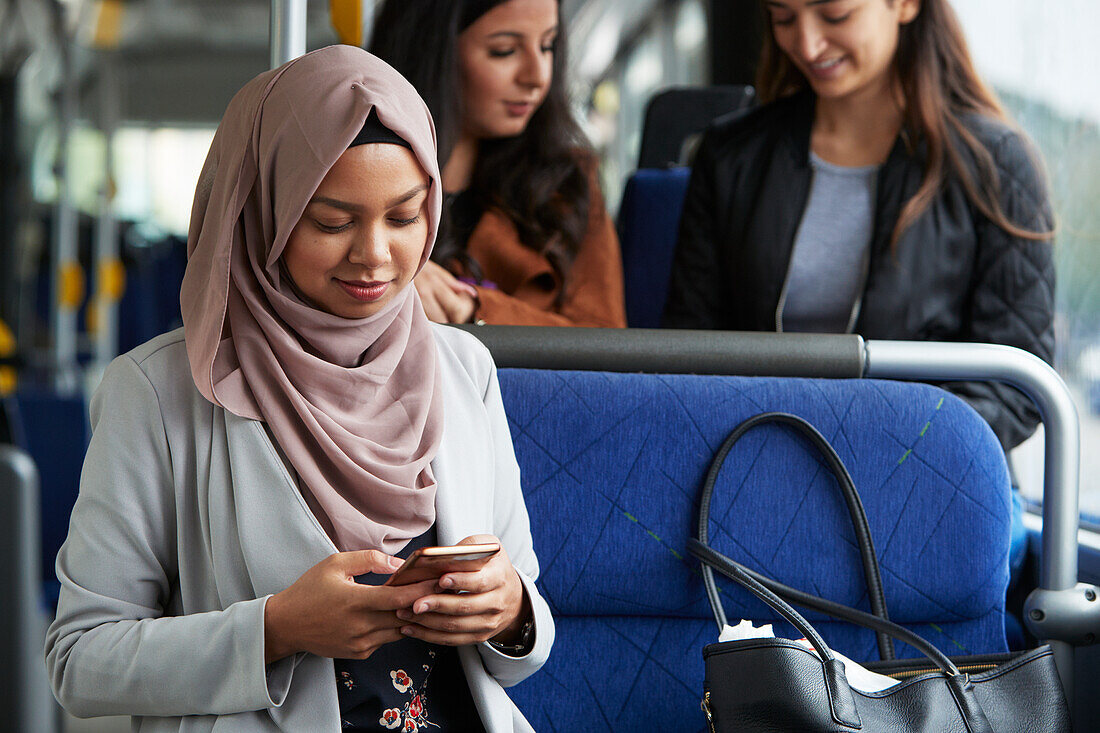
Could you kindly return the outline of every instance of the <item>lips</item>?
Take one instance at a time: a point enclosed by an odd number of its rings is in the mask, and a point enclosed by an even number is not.
[[[811,75],[819,79],[825,80],[833,78],[839,74],[846,59],[845,55],[837,58],[806,64]]]
[[[509,115],[515,117],[525,116],[531,112],[535,106],[533,102],[519,102],[505,101],[504,104]]]
[[[336,281],[344,290],[348,295],[357,300],[363,302],[373,302],[378,300],[384,295],[388,288],[390,282],[383,282],[373,281],[369,282],[357,281],[347,281],[336,279]]]

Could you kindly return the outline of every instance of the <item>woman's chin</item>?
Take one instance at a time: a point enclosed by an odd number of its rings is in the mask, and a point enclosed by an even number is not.
[[[479,137],[483,139],[504,139],[517,137],[523,134],[529,124],[530,118],[525,116],[524,118],[508,118],[486,126],[482,133]]]
[[[339,317],[353,320],[367,318],[374,315],[384,309],[393,298],[385,297],[376,301],[367,303],[343,298],[336,302],[329,302],[315,306],[320,310]]]
[[[838,101],[847,98],[860,89],[852,80],[846,79],[837,79],[826,81],[811,80],[810,85],[816,96],[820,99],[832,101]]]

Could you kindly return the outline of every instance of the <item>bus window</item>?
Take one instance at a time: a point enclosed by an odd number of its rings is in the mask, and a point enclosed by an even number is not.
[[[1057,341],[1056,368],[1070,386],[1081,420],[1080,510],[1086,518],[1100,519],[1100,453],[1088,447],[1100,445],[1100,290],[1095,285],[1100,262],[1100,210],[1095,206],[1100,194],[1100,173],[1095,166],[1100,157],[1100,81],[1095,72],[1100,59],[1093,37],[1100,24],[1100,5],[1093,0],[1073,0],[1041,5],[1025,0],[953,0],[980,72],[992,83],[1011,115],[1039,147],[1047,167],[1058,226],[1055,248],[1057,275]],[[1041,432],[1013,453],[1013,465],[1025,496],[1036,501],[1041,498],[1043,453]]]

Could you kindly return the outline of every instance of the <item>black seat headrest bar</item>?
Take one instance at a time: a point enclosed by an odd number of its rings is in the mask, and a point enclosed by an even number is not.
[[[515,326],[464,326],[457,326],[476,336],[488,347],[499,367],[657,373],[689,373],[750,376],[862,378],[865,362],[864,340],[858,335],[794,334],[679,330],[673,329],[621,329]]]

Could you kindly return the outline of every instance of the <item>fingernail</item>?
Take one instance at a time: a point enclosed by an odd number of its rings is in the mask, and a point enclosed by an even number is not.
[[[403,609],[396,612],[397,617],[403,620],[411,620],[413,614],[409,611]]]
[[[400,567],[404,562],[399,558],[391,556],[389,559],[389,563],[392,568],[396,569]]]
[[[454,583],[453,578],[446,576],[441,579],[439,583],[441,587],[448,588],[452,587]]]
[[[430,610],[430,606],[427,602],[423,602],[413,607],[416,614],[422,614]]]
[[[401,627],[400,632],[404,635],[409,636],[413,636],[411,627]]]

